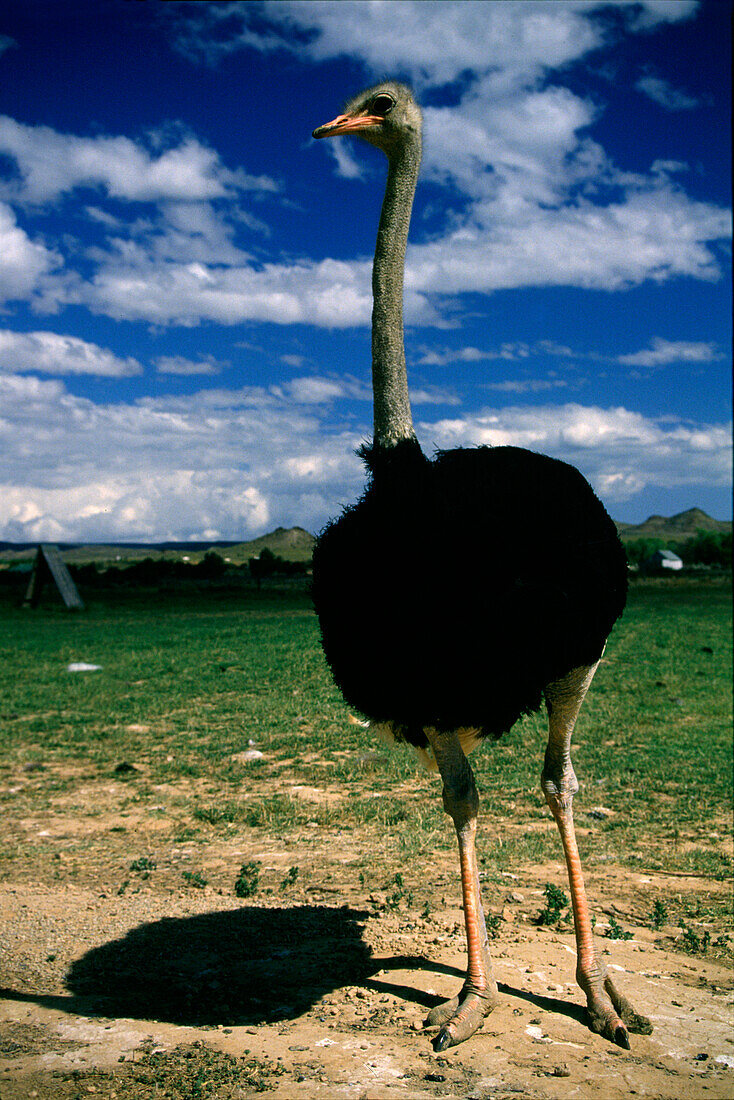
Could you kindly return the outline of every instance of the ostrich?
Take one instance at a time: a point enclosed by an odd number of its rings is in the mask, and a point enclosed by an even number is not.
[[[325,655],[345,699],[384,732],[411,744],[437,767],[443,784],[443,805],[457,832],[468,955],[467,977],[457,997],[432,1009],[425,1024],[440,1028],[432,1043],[437,1052],[470,1038],[498,1002],[481,899],[475,844],[479,798],[467,753],[485,737],[500,737],[523,715],[538,710],[544,697],[549,719],[549,738],[541,782],[545,798],[558,825],[568,868],[577,946],[577,981],[586,995],[591,1029],[628,1049],[628,1030],[649,1033],[651,1026],[615,987],[595,947],[573,823],[572,802],[578,785],[570,759],[570,740],[580,707],[602,656],[606,640],[626,601],[626,560],[613,523],[583,476],[571,465],[527,450],[506,446],[441,451],[432,461],[424,456],[413,430],[403,340],[402,301],[406,243],[421,154],[422,114],[407,86],[388,80],[351,99],[337,118],[313,131],[314,139],[354,133],[387,154],[388,169],[373,266],[372,371],[374,398],[374,438],[361,452],[370,477],[362,498],[323,530],[313,556],[313,592]]]

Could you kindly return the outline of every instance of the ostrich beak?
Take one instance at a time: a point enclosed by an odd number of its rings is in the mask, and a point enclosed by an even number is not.
[[[338,116],[330,122],[319,127],[313,131],[312,136],[317,139],[345,134],[357,133],[362,130],[371,128],[383,121],[382,117],[365,115],[353,116],[343,114]]]

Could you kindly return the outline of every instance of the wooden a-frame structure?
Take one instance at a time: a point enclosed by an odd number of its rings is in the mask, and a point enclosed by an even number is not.
[[[54,582],[67,609],[74,610],[84,610],[84,604],[57,546],[50,544],[39,544],[23,605],[25,607],[37,607],[44,585],[49,578]]]

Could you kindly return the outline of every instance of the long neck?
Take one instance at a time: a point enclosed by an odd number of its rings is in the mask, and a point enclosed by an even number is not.
[[[374,401],[374,441],[377,446],[391,447],[403,440],[415,438],[409,398],[403,335],[403,284],[406,244],[421,155],[421,137],[417,136],[390,157],[386,188],[379,225],[373,269],[372,370]]]

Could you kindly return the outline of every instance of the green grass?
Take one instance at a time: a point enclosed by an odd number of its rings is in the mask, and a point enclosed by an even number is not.
[[[387,751],[353,723],[325,665],[307,592],[293,587],[279,591],[182,591],[174,596],[120,591],[96,593],[85,612],[71,615],[48,598],[35,610],[20,610],[9,589],[0,588],[0,739],[3,749],[0,798],[17,817],[43,811],[65,799],[66,812],[103,813],[74,791],[92,780],[125,785],[117,813],[165,816],[172,840],[200,842],[256,829],[283,835],[315,825],[337,830],[373,829],[402,860],[454,842],[441,808],[437,778],[417,770],[409,750]],[[589,858],[638,869],[697,872],[721,879],[731,870],[724,848],[732,798],[730,584],[722,579],[676,580],[634,582],[626,615],[615,630],[576,728],[573,758],[581,788],[575,804],[577,821],[594,832]],[[482,853],[486,873],[558,856],[558,844],[540,793],[539,778],[546,733],[543,714],[522,720],[509,735],[474,754],[473,761],[482,797]],[[5,859],[41,858],[44,841],[9,839]],[[315,804],[292,796],[294,784],[328,787],[338,796]],[[245,767],[231,758],[253,741],[265,755]],[[101,672],[68,673],[67,663],[80,660],[102,665]],[[597,821],[586,812],[597,805],[608,811]]]

